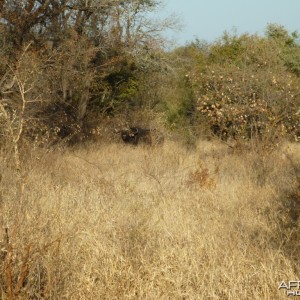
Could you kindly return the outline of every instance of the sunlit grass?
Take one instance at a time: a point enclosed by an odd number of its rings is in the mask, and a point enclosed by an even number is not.
[[[36,152],[23,166],[23,172],[19,180],[7,166],[1,165],[0,216],[1,234],[0,255],[2,300],[15,295],[25,299],[43,298],[54,299],[286,299],[285,291],[277,289],[281,280],[297,280],[299,275],[299,219],[291,216],[291,208],[297,194],[297,174],[300,163],[299,145],[287,144],[263,157],[252,151],[234,153],[227,146],[213,142],[199,142],[196,149],[188,150],[173,142],[166,142],[163,146],[155,148],[125,146],[120,144],[92,146],[81,149],[50,153]],[[300,210],[296,203],[292,209]]]

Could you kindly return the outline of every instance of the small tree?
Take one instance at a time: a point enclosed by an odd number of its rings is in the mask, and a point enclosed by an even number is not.
[[[43,68],[42,61],[36,58],[35,54],[30,51],[30,42],[24,49],[17,62],[14,66],[8,66],[6,73],[2,76],[0,88],[0,120],[1,142],[1,146],[6,148],[8,152],[12,149],[16,167],[20,171],[21,164],[20,151],[20,143],[30,136],[33,142],[39,133],[34,128],[41,130],[41,123],[38,118],[38,113],[42,111],[47,104],[48,98],[43,97],[47,92],[47,86],[43,85],[42,74]]]

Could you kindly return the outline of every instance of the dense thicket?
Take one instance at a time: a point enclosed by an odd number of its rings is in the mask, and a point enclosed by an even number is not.
[[[232,138],[246,140],[252,139],[261,140],[273,143],[281,137],[287,137],[298,140],[300,135],[300,121],[299,74],[300,50],[297,33],[289,34],[281,25],[268,25],[265,37],[245,34],[239,36],[225,33],[221,39],[211,45],[197,41],[185,47],[176,50],[177,54],[187,60],[186,69],[186,79],[193,94],[192,100],[194,109],[193,114],[198,123],[223,139]]]
[[[153,0],[109,1],[55,0],[11,0],[0,2],[0,56],[0,124],[1,144],[16,149],[21,141],[27,140],[46,145],[62,140],[77,142],[97,136],[102,137],[104,131],[111,131],[110,124],[162,122],[169,129],[178,130],[187,138],[213,134],[225,139],[232,137],[239,140],[262,139],[273,142],[280,137],[299,138],[299,104],[300,48],[297,33],[290,33],[280,25],[268,25],[265,37],[245,34],[240,36],[226,33],[216,42],[209,44],[197,40],[168,52],[164,47],[166,43],[161,34],[165,29],[175,25],[175,21],[170,20],[156,21],[153,13],[161,3]]]
[[[172,25],[173,20],[155,21],[148,18],[159,5],[158,1],[149,0],[115,1],[47,0],[41,1],[33,0],[21,1],[1,1],[0,46],[1,59],[0,64],[1,118],[1,136],[15,144],[24,136],[46,144],[62,138],[77,141],[103,129],[98,127],[106,116],[127,115],[133,110],[148,108],[153,109],[157,104],[155,91],[149,93],[144,86],[152,75],[161,72],[165,64],[161,59],[163,42],[159,34],[164,29]]]

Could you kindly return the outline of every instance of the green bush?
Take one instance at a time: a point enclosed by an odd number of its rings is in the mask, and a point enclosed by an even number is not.
[[[287,56],[283,55],[285,49],[290,49],[291,42],[280,43],[273,36],[263,37],[244,35],[239,37],[226,34],[221,40],[211,45],[205,68],[193,67],[189,73],[189,80],[196,98],[196,104],[198,120],[203,123],[208,124],[212,132],[224,139],[231,137],[247,140],[254,138],[274,142],[280,137],[287,137],[293,139],[299,139],[299,130],[300,122],[299,115],[300,93],[298,76],[287,65]],[[298,46],[293,41],[293,49]]]

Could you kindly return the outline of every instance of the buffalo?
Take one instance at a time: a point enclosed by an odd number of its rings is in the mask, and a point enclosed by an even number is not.
[[[134,145],[138,145],[140,141],[141,142],[150,145],[152,144],[151,131],[154,131],[155,129],[142,128],[138,127],[129,127],[129,128],[121,130],[121,137],[124,142],[125,143]]]
[[[142,144],[152,146],[162,145],[164,142],[164,136],[160,131],[155,128],[144,128],[137,126],[131,127],[127,126],[120,130],[115,128],[114,132],[118,134],[120,134],[122,141],[126,144],[137,146],[137,145]]]

